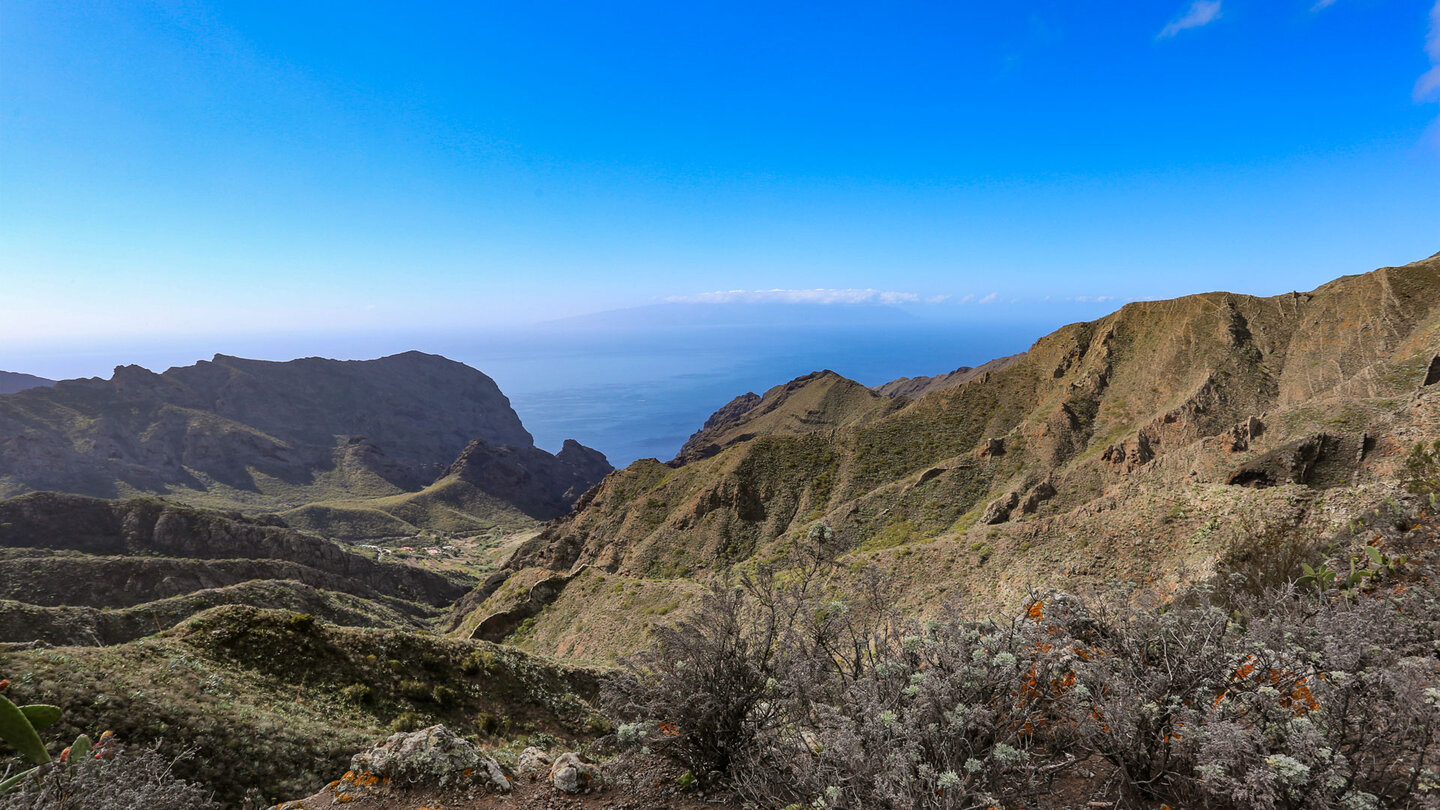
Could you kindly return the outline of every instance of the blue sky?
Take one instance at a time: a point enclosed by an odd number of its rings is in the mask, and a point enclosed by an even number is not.
[[[465,3],[461,4],[88,2],[0,2],[0,342],[304,330],[456,328],[534,321],[666,301],[753,300],[761,290],[874,290],[870,293],[773,293],[782,300],[875,298],[960,318],[1006,316],[1051,301],[1162,297],[1219,288],[1262,294],[1310,288],[1334,276],[1415,260],[1440,250],[1440,6],[1428,0],[1227,0],[1192,2]]]

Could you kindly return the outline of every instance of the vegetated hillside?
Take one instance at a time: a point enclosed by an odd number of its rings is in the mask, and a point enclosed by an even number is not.
[[[445,576],[401,563],[377,562],[329,541],[299,533],[270,519],[252,520],[233,514],[181,506],[151,498],[111,501],[53,493],[35,493],[0,502],[0,642],[43,642],[57,644],[116,644],[163,630],[206,608],[226,604],[284,607],[317,615],[336,624],[422,629],[474,583],[461,577]]]
[[[206,611],[164,633],[112,647],[0,650],[0,674],[13,681],[7,696],[17,701],[50,703],[64,708],[61,722],[41,733],[54,750],[81,732],[94,736],[107,728],[132,745],[159,741],[168,757],[191,749],[175,766],[179,775],[217,791],[228,807],[240,808],[245,798],[257,799],[252,808],[315,792],[346,769],[352,755],[398,730],[415,730],[441,721],[458,733],[489,739],[493,744],[524,740],[536,733],[571,740],[589,738],[605,726],[589,706],[598,686],[596,673],[539,659],[510,648],[395,630],[343,628],[324,624],[305,614],[227,605]],[[0,773],[11,762],[0,753]]]
[[[1018,354],[995,359],[976,367],[963,366],[948,373],[934,376],[902,377],[872,388],[877,393],[891,397],[898,397],[902,396],[915,399],[933,392],[953,387],[990,372],[999,370],[1022,358],[1022,354]]]
[[[33,388],[53,385],[55,381],[33,375],[14,372],[0,371],[0,394],[10,394]]]
[[[585,565],[628,578],[686,579],[772,555],[818,520],[828,522],[843,545],[902,577],[902,599],[922,612],[959,593],[996,606],[1017,604],[1031,586],[1097,587],[1125,583],[1173,585],[1180,576],[1207,571],[1238,543],[1277,527],[1329,525],[1374,504],[1389,494],[1399,455],[1416,440],[1440,434],[1440,256],[1404,266],[1344,277],[1310,292],[1263,298],[1219,292],[1130,305],[1098,321],[1069,325],[1041,339],[1021,358],[858,423],[799,432],[794,418],[780,434],[755,433],[706,458],[684,458],[674,467],[643,459],[607,479],[572,512],[517,551],[508,570],[574,571]],[[596,594],[584,624],[627,621],[623,599]],[[543,610],[530,620],[528,639],[569,637],[575,631],[546,624],[579,621]],[[480,600],[501,587],[503,574],[466,600],[482,617],[505,607]],[[807,387],[837,382],[812,375],[787,387],[789,401],[805,402]],[[712,422],[733,424],[736,415],[722,412]]]
[[[592,485],[610,469],[601,457],[586,460],[584,485],[569,479],[555,492],[556,467],[573,477],[575,465],[537,449],[509,403],[491,379],[468,366],[433,355],[409,352],[369,361],[339,361],[314,358],[269,363],[224,356],[157,374],[135,366],[118,367],[111,379],[70,380],[0,398],[0,496],[48,489],[111,498],[147,493],[161,494],[201,505],[277,511],[325,501],[330,507],[311,523],[332,522],[360,537],[412,533],[432,520],[465,530],[530,524],[568,511],[563,493]],[[411,505],[407,497],[434,485],[473,441],[515,450],[530,464],[530,488],[512,486],[498,496],[481,497],[484,488],[451,498],[442,509]],[[379,498],[392,500],[372,505],[360,503]]]
[[[897,408],[898,404],[832,371],[825,370],[800,377],[788,383],[773,387],[762,396],[750,392],[736,398],[709,417],[703,427],[688,439],[672,463],[678,465],[712,456],[729,446],[763,435],[796,435],[823,429],[866,423]]]

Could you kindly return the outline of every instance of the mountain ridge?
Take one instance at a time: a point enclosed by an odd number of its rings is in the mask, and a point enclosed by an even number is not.
[[[1440,359],[1440,259],[1335,279],[1311,292],[1268,297],[1206,293],[1160,302],[1133,302],[1100,319],[1063,326],[997,368],[907,401],[873,421],[801,433],[756,431],[712,454],[668,466],[642,460],[609,476],[573,513],[552,523],[517,551],[506,570],[578,571],[583,565],[621,577],[682,580],[768,556],[817,520],[829,523],[843,549],[906,572],[917,584],[908,597],[922,606],[957,588],[985,587],[988,602],[1014,601],[1030,586],[1068,577],[1075,586],[1114,575],[1174,579],[1177,569],[1205,570],[1248,531],[1241,525],[1328,520],[1319,492],[1361,503],[1384,498],[1405,447],[1440,430],[1440,388],[1427,372]],[[723,425],[743,419],[756,403],[753,397],[733,402]],[[537,634],[566,637],[564,628],[545,628],[542,612]],[[991,570],[984,562],[1004,554],[1005,567]],[[1155,509],[1186,516],[1163,522]],[[1193,518],[1208,512],[1216,527]]]
[[[0,370],[0,395],[16,393],[33,388],[54,385],[56,381],[34,375]]]
[[[360,362],[309,358],[280,362],[252,360],[217,354],[213,359],[156,373],[137,366],[118,366],[110,379],[88,378],[20,392],[0,399],[0,497],[45,489],[109,498],[148,493],[166,495],[202,505],[279,511],[318,501],[376,499],[418,493],[442,478],[473,440],[516,449],[536,468],[565,467],[565,463],[537,448],[504,394],[488,376],[463,364],[439,356],[413,351]],[[526,493],[528,500],[545,500],[549,509],[526,520],[550,518],[569,510],[562,495],[603,478],[599,464],[585,466],[586,485],[568,480],[558,493]]]

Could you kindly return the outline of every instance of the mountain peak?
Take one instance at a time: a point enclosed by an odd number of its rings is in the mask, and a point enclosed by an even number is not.
[[[858,383],[827,369],[806,374],[767,390],[763,396],[750,392],[735,398],[710,416],[703,427],[689,438],[671,464],[680,465],[712,456],[729,446],[763,435],[792,435],[856,424],[870,420],[894,408],[895,402]]]

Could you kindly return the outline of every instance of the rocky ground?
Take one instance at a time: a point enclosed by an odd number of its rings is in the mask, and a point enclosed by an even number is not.
[[[679,810],[740,807],[740,802],[724,794],[708,795],[684,786],[684,770],[655,754],[627,753],[599,765],[571,752],[557,753],[554,757],[536,748],[526,748],[513,768],[505,768],[469,741],[438,725],[408,734],[396,734],[370,750],[356,755],[349,771],[312,796],[275,805],[271,810],[318,810],[339,805],[390,810],[639,810],[646,808],[675,808]]]

